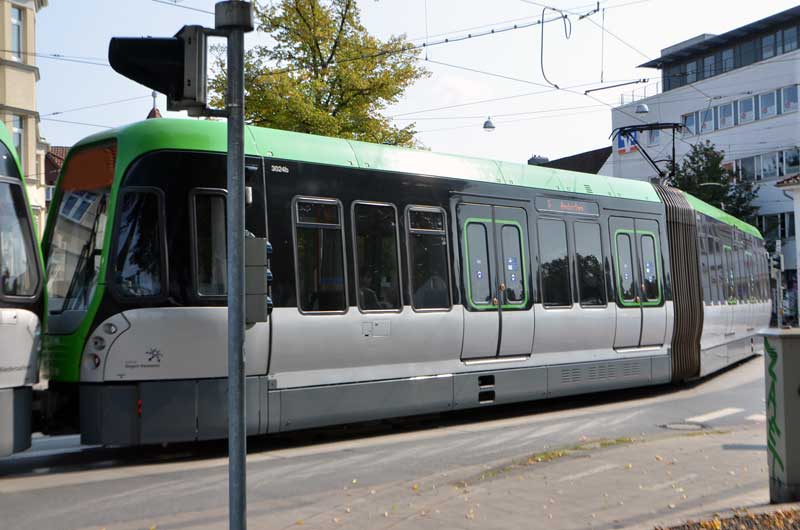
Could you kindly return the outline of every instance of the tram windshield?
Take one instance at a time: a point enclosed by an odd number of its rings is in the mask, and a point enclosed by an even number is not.
[[[110,186],[113,178],[115,151],[115,146],[104,146],[85,150],[73,155],[60,182],[62,196],[51,212],[58,212],[50,238],[49,250],[47,258],[48,298],[49,312],[56,313],[71,310],[83,310],[88,307],[97,284],[107,218],[107,208]]]
[[[19,174],[8,150],[0,143],[0,296],[34,296],[37,285],[37,267],[30,222]]]

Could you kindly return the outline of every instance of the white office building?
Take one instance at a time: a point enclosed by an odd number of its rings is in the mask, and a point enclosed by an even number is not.
[[[675,139],[676,161],[680,161],[693,144],[708,140],[725,153],[725,164],[736,172],[738,178],[752,180],[758,187],[759,228],[768,240],[782,239],[785,254],[788,284],[796,281],[795,222],[792,200],[774,183],[800,173],[800,113],[798,109],[798,85],[800,81],[800,52],[798,48],[800,7],[796,7],[720,35],[702,35],[662,50],[660,57],[640,66],[661,70],[660,93],[642,98],[630,98],[612,111],[612,127],[659,122],[680,122],[686,127]],[[634,179],[648,180],[659,175],[628,139],[622,139],[614,143],[611,156],[600,170],[601,174]],[[654,160],[671,159],[673,145],[671,131],[664,130],[643,132],[637,139]],[[644,103],[650,110],[645,114],[636,114],[637,106]],[[661,161],[658,166],[668,170],[669,161]]]

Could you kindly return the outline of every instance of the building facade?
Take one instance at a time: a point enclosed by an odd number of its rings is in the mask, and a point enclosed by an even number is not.
[[[35,224],[40,238],[44,227],[46,215],[45,156],[48,147],[39,137],[39,116],[36,110],[36,84],[39,78],[39,71],[36,65],[35,47],[36,13],[47,5],[47,0],[0,0],[0,41],[4,44],[0,54],[0,116],[11,133],[22,163]]]
[[[725,153],[724,163],[741,179],[752,180],[757,187],[758,227],[769,241],[780,239],[783,243],[787,273],[786,282],[790,288],[796,283],[795,216],[791,198],[774,184],[779,181],[800,173],[800,118],[798,92],[800,81],[800,6],[719,35],[702,35],[662,50],[660,57],[640,66],[660,69],[662,92],[623,104],[611,111],[613,128],[646,123],[682,123],[685,129],[675,136],[675,159],[679,162],[694,144],[709,141]],[[630,139],[617,138],[611,156],[599,172],[605,175],[646,180],[659,176]],[[666,168],[672,156],[673,145],[672,132],[655,130],[641,133],[637,140],[653,159],[665,161],[660,166]],[[644,113],[641,104],[645,104],[650,112]]]

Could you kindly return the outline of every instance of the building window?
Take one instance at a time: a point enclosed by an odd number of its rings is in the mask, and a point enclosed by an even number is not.
[[[448,245],[446,229],[446,215],[444,211],[437,208],[421,206],[412,206],[407,211],[407,231],[409,269],[412,299],[412,307],[417,310],[449,309],[451,305],[449,270]]]
[[[23,30],[22,9],[13,5],[11,8],[11,58],[17,61],[22,61],[23,49]]]
[[[684,135],[689,136],[696,134],[696,124],[695,113],[690,113],[682,116],[681,120],[682,120]]]
[[[762,59],[767,59],[772,57],[776,55],[775,44],[775,34],[771,34],[766,36],[762,37],[761,41],[762,49]]]
[[[388,311],[401,309],[399,273],[399,250],[396,208],[391,204],[357,203],[353,205],[354,242],[356,261],[358,305],[362,311]]]
[[[749,123],[755,120],[755,112],[754,97],[747,97],[749,98],[742,99],[738,101],[738,112],[739,124]]]
[[[657,129],[653,129],[648,131],[647,140],[649,146],[657,146],[660,142],[660,133],[661,131]]]
[[[765,119],[777,115],[777,107],[776,92],[770,92],[759,95],[759,101],[760,119]]]
[[[733,69],[735,64],[734,61],[734,49],[727,49],[722,51],[722,72],[727,72]]]
[[[787,53],[796,49],[797,49],[797,26],[789,28],[783,30],[783,53]]]
[[[11,119],[11,131],[14,147],[20,157],[22,156],[23,140],[24,135],[23,116],[13,115]]]
[[[708,108],[699,112],[700,115],[699,120],[699,129],[701,134],[713,132],[714,130],[714,108]]]
[[[793,86],[786,87],[781,90],[782,98],[782,112],[784,113],[793,112],[798,110],[798,85],[791,85]]]
[[[344,238],[340,203],[334,199],[298,198],[295,204],[295,234],[298,299],[298,308],[304,312],[343,312],[347,310],[347,294],[345,272]]]
[[[80,223],[88,210],[97,200],[98,196],[96,193],[87,191],[72,191],[66,193],[62,199],[60,215],[78,223]]]
[[[739,46],[739,58],[740,56],[739,66],[742,67],[752,64],[756,61],[756,48],[757,40],[751,40],[741,43]]]
[[[755,156],[744,158],[739,160],[739,175],[742,180],[747,180],[752,181],[760,178],[759,164],[760,160],[760,156]]]
[[[773,153],[761,154],[761,179],[769,179],[779,177],[778,153],[772,152]]]
[[[800,151],[797,149],[792,149],[783,151],[784,159],[785,170],[785,174],[788,176],[794,175],[800,172]]]
[[[733,103],[726,104],[718,106],[718,111],[719,129],[724,129],[729,128],[734,126],[734,118]]]
[[[697,81],[697,64],[695,60],[686,64],[686,83],[692,83]]]
[[[716,74],[715,59],[715,55],[711,55],[703,58],[703,77],[708,78]]]

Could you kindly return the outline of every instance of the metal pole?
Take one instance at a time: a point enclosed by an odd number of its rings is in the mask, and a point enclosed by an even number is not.
[[[244,33],[246,26],[241,23],[241,8],[250,9],[250,5],[240,1],[229,1],[216,4],[217,29],[224,29],[227,33],[227,123],[228,145],[227,170],[227,259],[228,345],[229,495],[229,529],[234,530],[246,530],[246,451],[245,364],[244,339],[245,330],[244,239],[245,230],[244,141]]]

